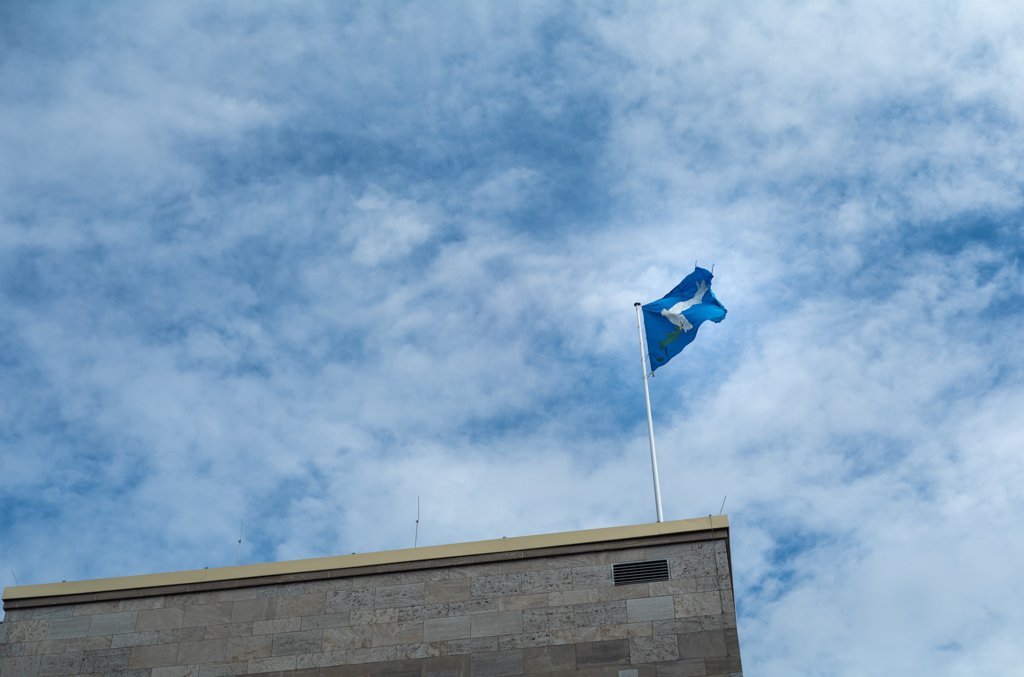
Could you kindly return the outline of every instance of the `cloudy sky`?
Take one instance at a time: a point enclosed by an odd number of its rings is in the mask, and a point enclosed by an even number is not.
[[[244,521],[243,563],[409,547],[421,498],[420,544],[432,544],[654,521],[634,304],[662,296],[698,263],[715,267],[715,293],[730,311],[651,381],[666,519],[729,513],[744,663],[750,675],[1010,675],[1024,660],[1024,497],[1024,270],[1024,7],[1017,2],[399,3],[2,3],[0,26],[0,579],[9,585],[235,564],[240,523]]]

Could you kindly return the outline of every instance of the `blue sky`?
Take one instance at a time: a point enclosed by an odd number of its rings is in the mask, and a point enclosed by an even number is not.
[[[421,543],[431,544],[652,521],[653,513],[633,302],[660,298],[699,262],[715,268],[715,293],[730,311],[651,382],[667,520],[729,512],[744,659],[750,674],[863,675],[878,671],[912,675],[1010,674],[1024,660],[1020,524],[1024,523],[1021,222],[1024,211],[1024,9],[1000,2],[910,3],[242,3],[4,3],[0,22],[0,577],[30,583],[234,564],[239,523],[245,521],[242,563],[410,546],[418,495],[422,504]]]

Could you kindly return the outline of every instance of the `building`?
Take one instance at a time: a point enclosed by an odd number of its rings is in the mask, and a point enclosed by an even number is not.
[[[741,675],[732,581],[728,519],[710,517],[697,519],[246,566],[6,588],[3,597],[6,620],[0,627],[0,673],[5,677],[38,677],[54,675],[121,675],[133,677],[198,677],[226,675],[275,675],[291,677],[448,676],[567,675],[627,677]]]

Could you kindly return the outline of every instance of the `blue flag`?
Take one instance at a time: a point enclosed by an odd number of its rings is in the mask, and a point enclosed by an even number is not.
[[[664,297],[643,306],[648,355],[652,372],[675,356],[695,338],[699,326],[707,319],[718,323],[725,317],[727,312],[723,305],[716,299],[711,290],[712,272],[697,266],[694,271],[688,275]]]

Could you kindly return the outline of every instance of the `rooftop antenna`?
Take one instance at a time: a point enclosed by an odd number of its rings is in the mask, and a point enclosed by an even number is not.
[[[420,522],[420,498],[421,497],[417,496],[417,514],[415,524],[414,547],[418,547],[418,534]]]
[[[727,498],[727,494],[726,496],[723,496],[723,500],[718,514],[721,515],[724,509],[724,506]]]
[[[240,529],[239,536],[237,542],[236,555],[236,559],[235,566],[239,566],[240,556],[240,550],[243,539],[244,524],[244,520],[240,520]]]
[[[10,572],[17,586],[21,585],[13,569],[11,569]]]

